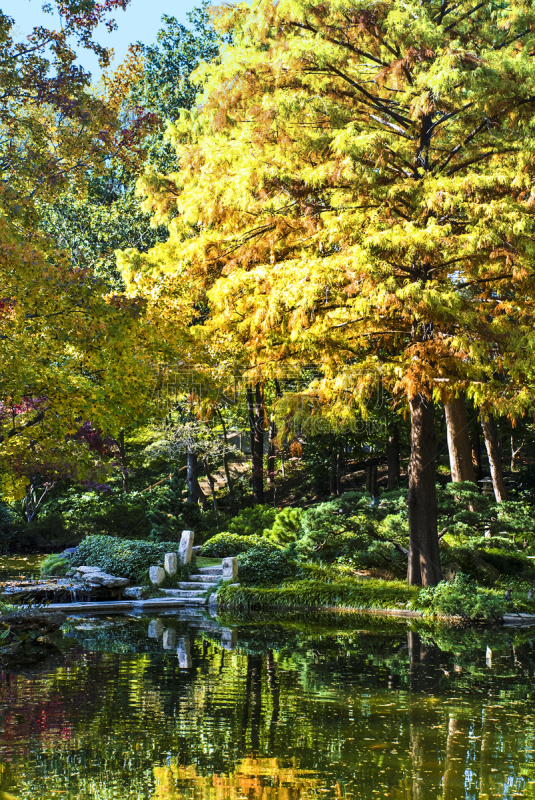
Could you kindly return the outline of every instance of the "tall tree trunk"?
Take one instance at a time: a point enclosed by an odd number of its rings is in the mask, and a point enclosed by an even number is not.
[[[270,420],[269,433],[269,446],[267,460],[267,483],[271,484],[275,482],[276,463],[276,451],[275,442],[277,434],[277,427],[274,419],[274,415],[272,415]]]
[[[420,393],[410,400],[411,426],[411,455],[408,468],[409,476],[408,510],[410,543],[408,571],[408,581],[410,585],[434,586],[443,578],[440,563],[437,524],[437,504],[435,482],[436,437],[433,402]]]
[[[365,486],[366,492],[370,495],[372,499],[378,496],[378,488],[377,483],[378,473],[377,466],[373,465],[366,468],[366,482]]]
[[[495,421],[492,415],[481,407],[481,421],[489,463],[490,470],[496,501],[499,503],[507,501],[507,492],[504,480],[498,440]]]
[[[390,491],[395,488],[400,478],[400,461],[399,438],[399,430],[396,423],[391,423],[388,427],[388,436],[386,449],[387,457],[387,471],[388,477],[387,490]]]
[[[264,414],[262,390],[260,385],[257,381],[254,391],[250,386],[247,390],[248,411],[251,441],[252,465],[252,487],[254,505],[263,504],[264,500],[263,479],[263,451],[264,429]]]
[[[229,466],[229,455],[226,451],[223,456],[223,461],[226,481],[229,494],[229,498],[232,504],[234,501],[234,495],[231,478]],[[228,438],[226,426],[222,413],[219,407],[217,411],[220,421],[222,425],[224,442],[227,447],[228,445]]]
[[[480,481],[483,475],[482,469],[481,452],[481,444],[479,428],[479,422],[474,427],[472,432],[471,439],[472,460],[476,481]]]
[[[121,430],[117,441],[119,453],[120,466],[121,470],[122,478],[123,492],[128,494],[129,490],[128,471],[125,441],[124,434],[124,430]]]
[[[445,409],[447,432],[447,438],[452,482],[470,481],[475,483],[475,473],[472,462],[472,456],[467,415],[466,410],[465,398],[462,394],[445,402]]]
[[[210,487],[212,497],[213,507],[216,513],[218,512],[218,508],[217,499],[215,488],[215,481],[211,473],[209,466],[208,459],[204,459],[204,465],[205,471]]]
[[[198,482],[198,458],[196,453],[188,451],[186,456],[187,460],[187,474],[186,481],[188,492],[187,501],[196,505],[200,501],[204,510],[207,504],[205,496]]]

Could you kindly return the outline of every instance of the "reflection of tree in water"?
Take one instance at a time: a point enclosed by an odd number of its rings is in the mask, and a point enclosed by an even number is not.
[[[502,795],[505,781],[527,798],[526,766],[535,747],[535,736],[529,714],[535,691],[526,676],[534,673],[533,651],[520,635],[508,642],[504,636],[482,631],[478,640],[469,632],[442,632],[435,635],[367,630],[310,632],[293,628],[285,641],[281,628],[262,650],[259,634],[248,639],[247,625],[240,628],[237,651],[228,651],[206,634],[191,635],[191,669],[180,669],[175,653],[140,648],[141,652],[89,653],[78,647],[66,653],[64,666],[35,677],[15,676],[2,684],[4,723],[0,744],[11,749],[16,786],[12,793],[28,800],[50,800],[53,790],[78,799],[128,797],[132,800],[181,797],[291,800],[313,796],[371,798],[383,795],[421,800],[464,798],[465,781],[474,797]],[[105,794],[112,775],[113,794]]]

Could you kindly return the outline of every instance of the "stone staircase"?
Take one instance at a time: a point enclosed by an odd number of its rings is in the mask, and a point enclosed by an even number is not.
[[[223,566],[218,566],[202,567],[198,569],[197,573],[191,574],[187,581],[182,581],[178,583],[178,588],[168,589],[161,589],[168,597],[183,600],[185,603],[193,605],[202,605],[207,604],[207,592],[211,589],[215,589],[218,581],[222,578],[223,572]]]

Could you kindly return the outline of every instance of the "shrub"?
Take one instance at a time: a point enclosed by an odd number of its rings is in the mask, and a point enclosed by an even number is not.
[[[282,551],[274,546],[267,547],[265,544],[248,550],[238,557],[239,576],[240,582],[253,585],[262,584],[278,585],[284,580],[295,575],[296,567],[289,551]]]
[[[9,548],[9,544],[14,537],[16,533],[13,515],[8,506],[0,500],[0,552],[7,553]]]
[[[264,537],[278,546],[284,547],[291,542],[295,541],[301,536],[301,522],[304,511],[300,508],[287,508],[280,511],[277,515],[271,528],[264,530]]]
[[[123,539],[107,536],[88,536],[78,547],[72,559],[72,566],[86,565],[99,567],[107,573],[120,577],[125,577],[132,581],[139,582],[148,582],[148,568],[162,561],[166,553],[177,551],[178,547],[176,542],[165,542],[161,543]],[[193,559],[191,564],[179,567],[179,575],[185,579],[193,569],[195,565]]]
[[[65,576],[71,568],[71,560],[67,557],[63,556],[63,554],[50,554],[42,563],[40,567],[40,574],[44,577],[52,575],[61,576]]]
[[[505,612],[505,604],[503,599],[489,590],[479,588],[473,580],[460,572],[452,582],[440,582],[436,587],[423,588],[419,593],[417,604],[420,609],[443,616],[460,617],[472,620],[482,619],[489,620],[496,620],[501,618]]]
[[[270,528],[273,524],[277,515],[277,510],[270,506],[266,505],[258,505],[251,508],[247,508],[243,510],[236,516],[231,521],[227,526],[228,532],[242,536],[261,535],[265,529]]]
[[[233,556],[237,556],[258,545],[261,540],[260,537],[252,536],[241,536],[235,533],[223,532],[211,538],[203,545],[200,553],[202,557],[223,558]]]

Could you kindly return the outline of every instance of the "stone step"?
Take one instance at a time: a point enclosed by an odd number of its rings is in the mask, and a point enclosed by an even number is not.
[[[223,570],[223,566],[213,565],[215,566],[202,567],[198,568],[198,573],[205,575],[221,575]]]
[[[216,583],[212,581],[199,581],[195,582],[191,581],[182,581],[177,583],[176,588],[182,590],[206,590],[215,587]]]
[[[204,598],[206,593],[205,591],[201,590],[195,590],[173,589],[161,589],[167,596],[174,597],[197,597]]]
[[[206,574],[191,574],[188,579],[188,581],[193,582],[209,582],[213,585],[215,585],[217,578],[221,577],[222,573],[216,574],[204,573]]]

